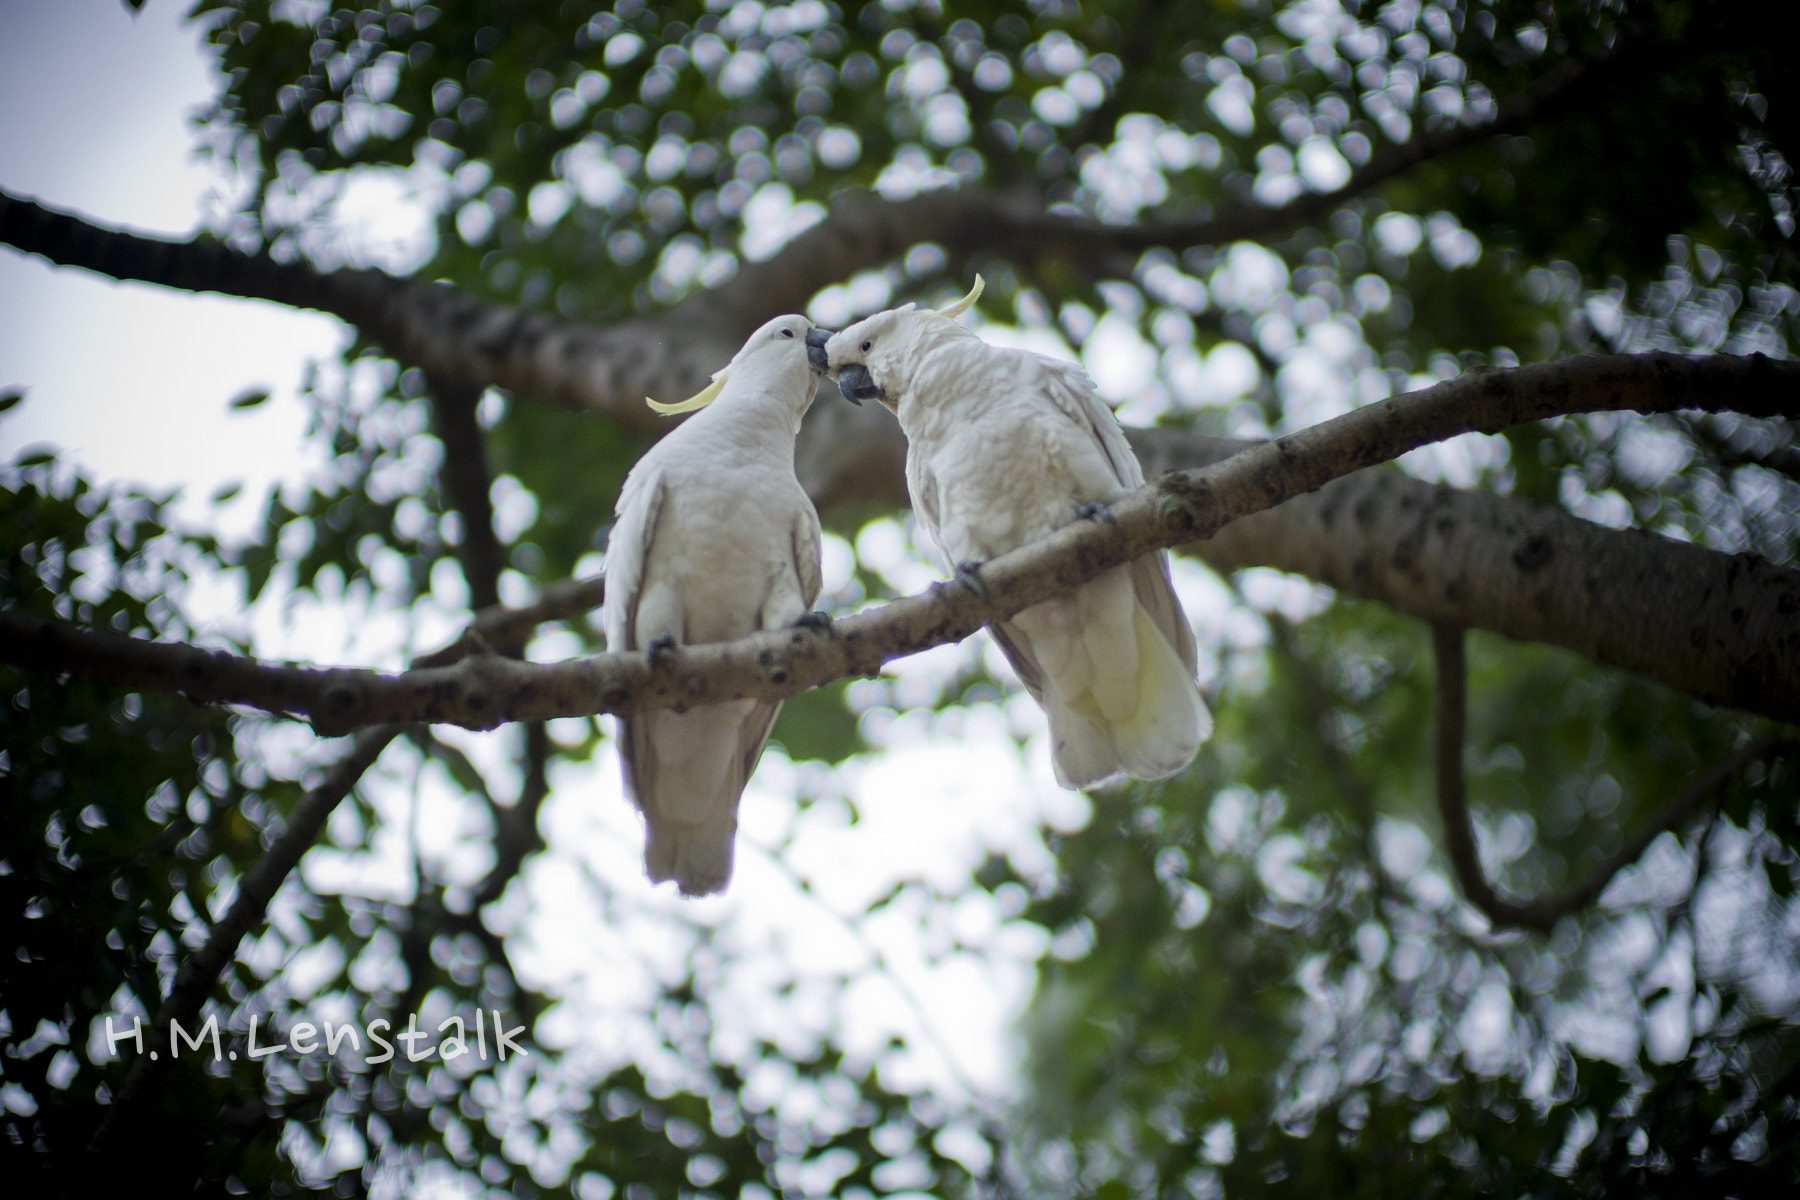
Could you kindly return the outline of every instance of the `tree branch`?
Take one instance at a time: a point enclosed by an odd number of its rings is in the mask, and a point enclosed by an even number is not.
[[[75,672],[129,686],[179,692],[195,700],[306,714],[323,734],[390,722],[449,722],[481,730],[508,721],[686,706],[746,697],[779,698],[838,678],[875,673],[885,661],[955,640],[1151,551],[1211,537],[1230,523],[1432,441],[1579,411],[1699,409],[1773,415],[1799,409],[1800,365],[1756,357],[1695,359],[1653,354],[1574,359],[1513,370],[1474,373],[1368,407],[1239,453],[1208,468],[1165,475],[1113,507],[1114,522],[1077,522],[982,567],[983,592],[947,584],[835,622],[832,629],[767,631],[735,642],[680,647],[652,661],[644,653],[610,653],[553,664],[524,664],[489,653],[467,656],[454,666],[389,676],[371,671],[277,666],[177,644],[153,643],[10,613],[0,613],[0,659],[30,670]],[[1724,683],[1726,693],[1701,698],[1784,720],[1800,720],[1800,573],[1771,569],[1719,627],[1735,669]]]
[[[600,606],[604,599],[604,576],[584,579],[566,580],[547,587],[536,602],[517,608],[497,606],[478,611],[467,630],[448,646],[412,660],[414,669],[452,666],[467,655],[488,648],[524,644],[539,624],[578,617]]]
[[[391,725],[369,729],[357,735],[349,751],[327,771],[325,779],[299,801],[273,844],[239,882],[237,893],[227,914],[213,927],[204,945],[183,962],[173,985],[148,1027],[144,1053],[137,1057],[87,1147],[86,1160],[90,1171],[100,1164],[121,1128],[150,1088],[175,1060],[171,1050],[171,1026],[174,1021],[190,1032],[197,1023],[200,1010],[246,933],[263,922],[274,894],[318,836],[330,814],[350,792],[401,728]]]
[[[494,838],[495,862],[474,893],[472,907],[476,910],[498,899],[522,866],[525,858],[543,847],[544,843],[537,826],[538,813],[549,790],[547,772],[550,749],[547,731],[543,722],[530,722],[525,727],[526,743],[523,764],[523,781],[518,801],[513,806],[489,805],[495,828]]]
[[[493,529],[493,510],[490,496],[492,477],[488,466],[483,432],[476,416],[482,389],[438,377],[427,371],[427,386],[432,397],[433,425],[446,454],[439,478],[446,498],[461,517],[462,533],[457,553],[470,593],[471,607],[479,611],[499,606],[498,579],[504,567],[504,552]]]
[[[1466,715],[1466,664],[1463,629],[1436,622],[1431,627],[1436,665],[1434,767],[1436,793],[1446,848],[1465,895],[1497,927],[1519,926],[1548,933],[1559,919],[1596,901],[1619,871],[1638,860],[1656,837],[1679,824],[1754,761],[1800,749],[1800,743],[1788,738],[1765,738],[1751,743],[1702,772],[1660,810],[1654,818],[1585,880],[1555,895],[1528,902],[1503,898],[1487,880],[1480,863],[1473,822],[1467,806],[1463,767]]]
[[[209,237],[175,242],[104,227],[0,190],[0,241],[62,265],[87,269],[112,278],[263,300],[329,313],[347,321],[396,358],[432,374],[438,386],[504,387],[520,394],[603,413],[626,428],[649,433],[670,427],[642,404],[644,395],[679,396],[698,390],[758,325],[771,316],[801,308],[817,290],[857,269],[889,260],[920,240],[938,240],[959,252],[980,245],[1020,210],[1021,201],[984,192],[939,190],[896,203],[862,192],[840,196],[827,220],[801,234],[768,262],[743,264],[732,281],[697,293],[660,315],[629,319],[605,328],[495,303],[445,284],[352,268],[322,273],[309,265],[238,252]]]

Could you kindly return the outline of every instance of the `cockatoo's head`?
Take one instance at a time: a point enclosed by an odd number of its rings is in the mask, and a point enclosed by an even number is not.
[[[920,309],[912,304],[875,314],[831,336],[826,346],[830,370],[845,398],[858,405],[865,399],[876,399],[891,410],[897,407],[907,363],[916,362],[915,350],[921,340],[954,325],[954,319],[974,304],[985,288],[984,280],[977,274],[972,290],[964,298],[938,310]]]
[[[818,328],[804,315],[791,314],[772,319],[756,330],[731,361],[712,376],[712,383],[696,395],[680,403],[666,404],[646,397],[646,403],[656,412],[667,414],[683,413],[703,408],[717,400],[731,379],[752,379],[770,386],[757,390],[797,396],[802,414],[816,393],[818,379],[827,372],[826,344],[833,331]]]

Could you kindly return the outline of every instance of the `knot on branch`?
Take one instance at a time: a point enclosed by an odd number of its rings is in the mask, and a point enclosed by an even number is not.
[[[510,660],[490,652],[469,654],[455,669],[458,698],[466,719],[456,722],[472,729],[492,729],[503,723],[509,715],[495,698],[507,695],[507,666]]]
[[[1552,558],[1554,551],[1554,544],[1548,535],[1540,532],[1532,534],[1519,544],[1512,554],[1512,561],[1523,571],[1532,571],[1542,566]]]
[[[617,712],[631,699],[631,690],[614,672],[604,672],[598,682],[596,690],[601,711]]]
[[[785,663],[781,661],[772,649],[764,649],[758,654],[757,661],[766,678],[778,686],[786,683],[789,678],[789,672]],[[796,638],[796,643],[801,639]]]
[[[1160,492],[1156,502],[1155,511],[1158,524],[1173,533],[1189,537],[1209,536],[1214,530],[1210,515],[1215,506],[1213,490],[1209,482],[1184,473],[1165,476],[1157,482]]]
[[[343,736],[370,722],[362,718],[368,704],[367,691],[358,675],[347,671],[328,672],[326,684],[320,693],[319,702],[309,714],[315,731],[321,737]]]

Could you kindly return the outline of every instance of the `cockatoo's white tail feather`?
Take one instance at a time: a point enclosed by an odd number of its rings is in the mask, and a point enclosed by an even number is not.
[[[731,877],[738,800],[778,705],[740,701],[691,709],[685,713],[654,711],[633,719],[633,726],[643,724],[636,764],[641,775],[639,797],[645,808],[647,873],[653,882],[676,881],[683,895],[697,896],[722,891]]]
[[[648,822],[645,849],[646,874],[653,884],[674,880],[684,896],[705,896],[724,890],[732,874],[736,818],[731,806],[727,805],[718,810],[718,819],[708,825],[663,827]]]
[[[652,882],[676,881],[683,895],[696,896],[722,891],[731,877],[738,802],[781,704],[746,700],[697,707],[681,714],[660,709],[627,719],[633,791],[642,809],[646,827],[646,870]]]
[[[1012,649],[1029,656],[1037,691],[1049,719],[1056,776],[1064,786],[1092,788],[1123,774],[1149,779],[1168,777],[1184,768],[1211,731],[1212,721],[1186,661],[1136,596],[1129,567],[1107,572],[1068,596],[1044,602],[1018,614],[1010,621]]]
[[[1178,773],[1192,760],[1200,744],[1212,734],[1213,719],[1197,688],[1193,675],[1142,608],[1135,608],[1132,619],[1137,634],[1139,702],[1136,714],[1114,727],[1114,737],[1122,769],[1141,779],[1158,779]]]
[[[666,828],[648,825],[645,847],[646,873],[652,884],[675,880],[682,895],[693,897],[710,895],[724,890],[732,875],[736,818],[729,805],[719,811],[719,820],[708,826],[685,826]]]
[[[1044,706],[1049,722],[1052,741],[1052,763],[1055,777],[1061,786],[1072,789],[1090,789],[1123,779],[1110,730],[1081,711],[1053,696],[1046,696]]]

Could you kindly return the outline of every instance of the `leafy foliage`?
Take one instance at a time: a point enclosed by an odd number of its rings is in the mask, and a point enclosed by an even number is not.
[[[659,908],[605,872],[594,829],[564,827],[556,795],[610,752],[591,722],[512,730],[501,742],[410,732],[347,800],[208,998],[229,1047],[292,1038],[300,1021],[524,1024],[529,1057],[370,1061],[373,1051],[171,1062],[110,1153],[140,1188],[158,1172],[207,1192],[502,1190],[585,1196],[967,1194],[1221,1195],[1310,1187],[1334,1195],[1745,1195],[1799,1181],[1794,892],[1800,819],[1792,757],[1759,767],[1547,939],[1489,931],[1431,855],[1429,668],[1422,631],[1392,614],[1256,571],[1230,583],[1190,576],[1221,732],[1184,777],[1093,798],[1092,816],[841,901],[808,874],[816,827],[876,822],[857,780],[900,769],[907,746],[1001,729],[1009,763],[1039,750],[992,657],[975,646],[789,702],[764,771],[790,823],[756,842],[754,868],[785,880],[808,921],[777,935],[706,911]],[[505,303],[603,323],[667,306],[774,253],[844,189],[990,188],[1109,225],[1191,222],[1349,188],[1270,239],[1091,258],[1048,246],[985,259],[984,319],[1079,354],[1128,421],[1260,437],[1462,370],[1606,348],[1785,353],[1796,324],[1793,13],[1672,0],[1345,4],[1135,0],[821,3],[200,0],[221,83],[205,142],[247,185],[219,237],[329,269],[352,262],[340,224],[357,189],[397,182],[420,198],[431,227],[382,261]],[[0,669],[1,1044],[8,1176],[45,1189],[69,1179],[134,1060],[106,1052],[105,1015],[150,1014],[334,751],[292,724]],[[467,618],[466,539],[423,376],[361,344],[312,384],[314,474],[269,498],[259,530],[241,545],[170,527],[166,501],[91,484],[45,454],[11,465],[0,484],[0,606],[147,636],[190,637],[195,588],[224,581],[246,610],[337,629],[392,667],[451,639]],[[1762,731],[1756,724],[1542,648],[1475,640],[1467,769],[1489,874],[1518,895],[1542,895],[1585,877],[1690,776]],[[1566,420],[1411,456],[1404,469],[1786,564],[1795,558],[1800,477],[1791,421],[1612,417]],[[596,568],[617,486],[644,445],[600,419],[490,392],[480,407],[508,600]],[[925,1006],[871,1045],[850,1019],[880,978],[906,993],[888,938],[945,972],[1027,945],[1037,973],[1016,1092],[993,1097],[916,1066],[935,1052]],[[932,572],[892,513],[831,512],[838,608],[914,589]],[[833,322],[938,288],[949,257],[924,244],[815,298],[814,315]],[[600,647],[590,622],[545,627],[527,654],[563,656]],[[544,927],[572,929],[601,968],[545,960]],[[1398,153],[1417,161],[1364,187],[1356,171]],[[249,421],[268,394],[245,392],[230,406]]]

